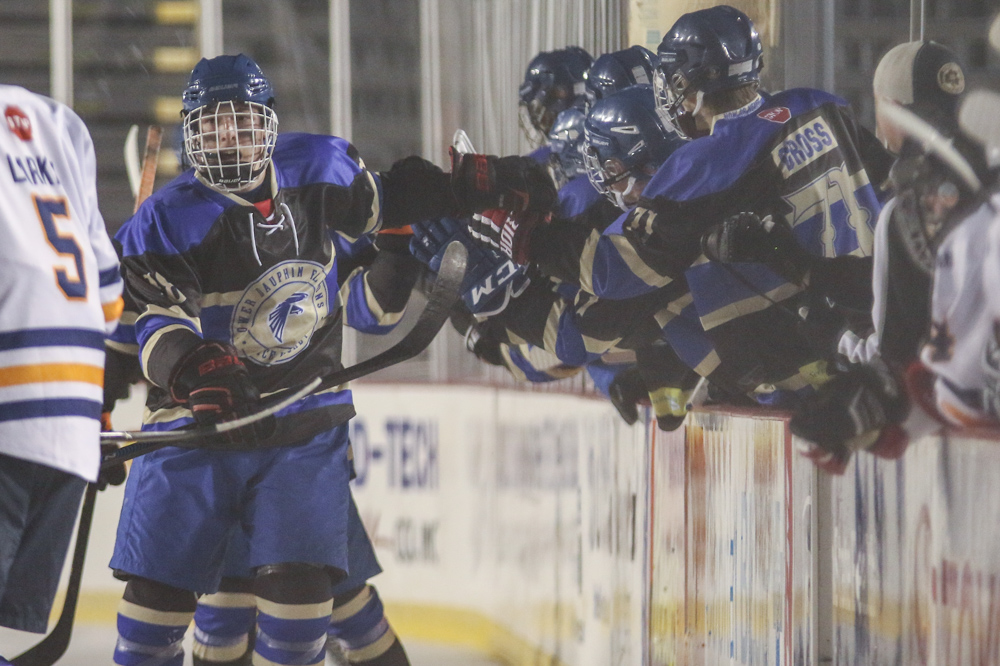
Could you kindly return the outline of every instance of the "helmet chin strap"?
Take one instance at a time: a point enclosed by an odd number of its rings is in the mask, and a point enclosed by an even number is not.
[[[626,203],[625,198],[631,194],[637,182],[637,178],[633,175],[630,175],[627,182],[627,186],[624,191],[614,190],[614,197],[615,203],[623,212],[627,212],[631,207]]]

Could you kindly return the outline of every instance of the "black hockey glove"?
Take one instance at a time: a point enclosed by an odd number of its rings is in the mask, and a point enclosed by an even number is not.
[[[466,348],[480,360],[493,366],[506,367],[505,360],[501,351],[501,341],[491,332],[489,322],[488,321],[470,326],[466,332],[465,337]]]
[[[199,425],[209,425],[238,418],[257,411],[260,396],[235,348],[227,343],[209,340],[201,343],[191,350],[176,364],[169,380],[169,388],[172,398],[179,403],[187,405]],[[241,429],[225,434],[226,440],[232,442],[253,440],[252,434]],[[264,428],[248,427],[247,431],[259,434],[264,432]]]
[[[751,262],[764,264],[783,277],[799,285],[812,264],[812,256],[799,245],[787,223],[769,215],[761,219],[757,214],[750,212],[741,212],[727,219],[702,237],[702,251],[710,260],[727,263]]]
[[[548,213],[557,205],[556,188],[545,167],[529,157],[515,156],[501,157],[459,152],[451,149],[452,166],[451,179],[452,190],[461,214],[465,215],[493,208],[499,208],[516,212]]]
[[[877,448],[883,457],[898,457],[905,445],[905,437],[898,426],[907,415],[909,404],[903,387],[882,363],[872,364],[840,364],[840,372],[802,402],[789,423],[792,433],[814,444],[820,450],[807,450],[806,455],[827,471],[842,473],[852,453],[857,450]]]
[[[532,233],[537,226],[546,222],[549,216],[531,212],[514,213],[501,209],[491,209],[472,216],[469,225],[470,235],[477,241],[499,252],[518,265],[530,264],[530,243]]]

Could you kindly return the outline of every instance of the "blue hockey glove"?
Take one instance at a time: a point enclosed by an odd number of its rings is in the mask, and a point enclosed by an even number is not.
[[[450,242],[457,240],[465,246],[468,252],[467,271],[460,288],[464,305],[473,314],[484,317],[496,314],[505,308],[510,299],[519,296],[530,282],[525,269],[517,266],[507,258],[473,240],[465,223],[452,218],[443,218],[439,220],[413,225],[414,237],[411,243],[411,251],[416,258],[426,264],[433,272],[438,270],[445,249]]]

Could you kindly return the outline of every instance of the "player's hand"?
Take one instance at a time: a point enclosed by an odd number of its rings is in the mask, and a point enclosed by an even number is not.
[[[883,457],[898,457],[906,447],[905,435],[899,427],[910,407],[903,387],[883,364],[847,364],[842,371],[804,400],[791,419],[790,428],[793,433],[807,441],[804,453],[822,469],[834,473],[843,473],[851,454],[858,450],[869,450]]]
[[[104,491],[109,485],[118,486],[125,482],[127,475],[126,467],[124,463],[100,469],[97,480],[98,490]],[[110,410],[102,411],[101,418],[101,432],[107,432],[113,430]],[[102,443],[100,446],[100,457],[102,462],[106,456],[118,450],[119,445],[115,443]]]
[[[702,251],[710,260],[726,263],[750,262],[763,263],[783,277],[797,284],[801,282],[811,263],[811,256],[799,245],[787,223],[770,215],[763,218],[752,212],[742,212],[730,217],[702,237]]]
[[[204,341],[185,355],[172,372],[169,382],[169,389],[173,398],[190,409],[197,424],[205,426],[246,416],[259,409],[260,396],[235,348],[230,344],[217,341]],[[237,430],[222,436],[228,441],[253,443],[253,433],[262,433],[264,426],[255,426]]]
[[[530,264],[530,247],[531,235],[535,228],[546,221],[548,217],[535,213],[514,213],[501,209],[491,209],[472,216],[469,226],[470,235],[479,242],[499,252],[518,265]]]
[[[472,153],[462,153],[451,149],[452,168],[451,177],[452,190],[461,212],[467,214],[494,208],[500,208],[515,212],[549,213],[557,203],[556,188],[546,168],[531,158],[518,156],[499,157]]]
[[[451,217],[415,225],[414,237],[410,247],[414,256],[428,265],[431,270],[437,271],[447,246],[455,240],[466,246],[468,256],[467,263],[468,267],[460,288],[464,305],[468,311],[482,317],[494,315],[502,311],[511,299],[519,296],[530,283],[526,270],[517,266],[505,256],[473,238],[467,224]]]

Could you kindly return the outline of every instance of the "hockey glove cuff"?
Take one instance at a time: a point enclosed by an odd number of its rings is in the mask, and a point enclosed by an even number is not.
[[[472,216],[469,228],[471,236],[481,243],[496,250],[518,265],[530,264],[530,246],[531,236],[535,228],[547,221],[547,217],[537,213],[526,213],[518,214],[499,209],[492,209]]]

